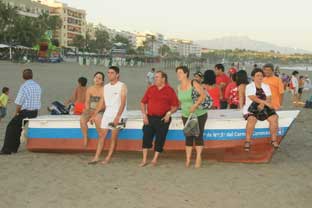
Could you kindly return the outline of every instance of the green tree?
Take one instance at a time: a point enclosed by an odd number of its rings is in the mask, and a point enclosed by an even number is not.
[[[86,39],[81,35],[76,35],[73,39],[73,40],[71,44],[71,46],[73,46],[79,49],[80,50],[84,49],[86,46]]]
[[[96,39],[94,43],[95,44],[95,48],[101,53],[103,53],[111,49],[112,45],[112,43],[110,41],[109,33],[105,30],[101,29],[97,29],[99,30],[96,30],[95,35]]]
[[[171,52],[171,50],[169,46],[167,45],[162,45],[159,49],[159,54],[162,56],[168,56]]]
[[[10,44],[12,41],[13,29],[14,29],[16,17],[18,17],[18,14],[16,9],[8,4],[6,4],[1,1],[0,2],[0,42]]]

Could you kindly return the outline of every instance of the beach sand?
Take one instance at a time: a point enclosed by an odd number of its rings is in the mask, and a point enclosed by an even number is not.
[[[140,152],[116,152],[110,165],[87,165],[87,161],[91,158],[93,154],[53,154],[28,152],[23,144],[18,154],[0,157],[0,207],[21,207],[26,208],[59,207],[125,207],[129,208],[152,207],[198,207],[225,208],[229,207],[248,208],[298,208],[311,207],[312,201],[312,127],[312,110],[300,108],[302,111],[288,132],[281,145],[281,149],[275,153],[271,162],[267,164],[253,164],[219,163],[211,161],[204,161],[202,169],[184,168],[184,153],[162,153],[158,167],[148,166],[144,168],[138,167],[141,157]],[[79,76],[86,76],[91,83],[93,74],[97,71],[106,71],[105,67],[87,67],[72,63],[52,64],[33,64],[25,65],[0,62],[0,86],[10,86],[12,102],[9,106],[9,114],[0,124],[0,142],[2,146],[6,125],[13,114],[15,107],[13,103],[18,89],[22,82],[21,73],[24,68],[29,67],[33,69],[35,78],[41,85],[43,89],[43,105],[40,114],[46,114],[46,107],[54,100],[62,101],[70,96]],[[150,67],[121,69],[121,80],[127,84],[129,92],[128,103],[129,109],[139,109],[139,102],[146,88],[145,76]],[[172,87],[177,85],[174,69],[167,70]],[[284,102],[284,109],[292,109],[289,92],[286,92]],[[311,94],[305,93],[304,98]]]

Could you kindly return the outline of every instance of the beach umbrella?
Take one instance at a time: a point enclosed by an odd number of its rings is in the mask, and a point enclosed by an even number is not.
[[[15,47],[14,45],[14,48],[21,49],[31,49],[28,47],[20,45],[16,45]]]
[[[10,46],[4,44],[0,44],[0,48],[9,48]]]

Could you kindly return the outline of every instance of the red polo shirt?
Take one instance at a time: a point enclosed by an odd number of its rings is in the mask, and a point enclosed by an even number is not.
[[[163,87],[163,88],[159,90],[157,86],[153,85],[149,87],[145,93],[144,97],[142,98],[141,103],[147,104],[147,107],[148,115],[153,116],[164,116],[171,108],[172,107],[177,107],[179,106],[179,102],[176,94],[173,88],[167,84]]]
[[[223,99],[221,100],[225,101],[227,99],[223,98],[225,97],[225,91],[227,86],[231,81],[231,80],[224,72],[223,74],[216,77],[216,84],[219,85],[222,83],[225,83],[225,85],[221,93],[222,93],[222,95]]]

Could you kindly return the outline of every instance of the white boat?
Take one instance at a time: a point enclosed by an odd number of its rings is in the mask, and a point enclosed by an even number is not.
[[[205,148],[204,157],[208,159],[231,162],[268,162],[271,158],[274,150],[269,143],[270,134],[267,121],[257,122],[253,137],[252,147],[250,152],[245,152],[243,149],[245,134],[246,121],[242,117],[241,111],[235,110],[212,110],[209,111],[204,133]],[[58,116],[46,115],[32,119],[28,119],[27,129],[26,134],[28,150],[35,152],[76,152],[95,151],[98,136],[94,125],[89,125],[88,136],[90,140],[87,148],[84,149],[82,135],[79,122],[79,116],[67,115]],[[121,130],[118,140],[117,151],[140,151],[142,143],[142,127],[143,123],[140,111],[129,111],[127,123],[125,129]],[[165,151],[178,150],[184,150],[185,146],[185,141],[183,131],[183,125],[179,112],[173,115],[165,146]],[[278,138],[280,142],[298,115],[300,111],[295,110],[291,111],[278,111],[279,119],[279,125]],[[106,149],[109,144],[109,139],[105,144]]]

